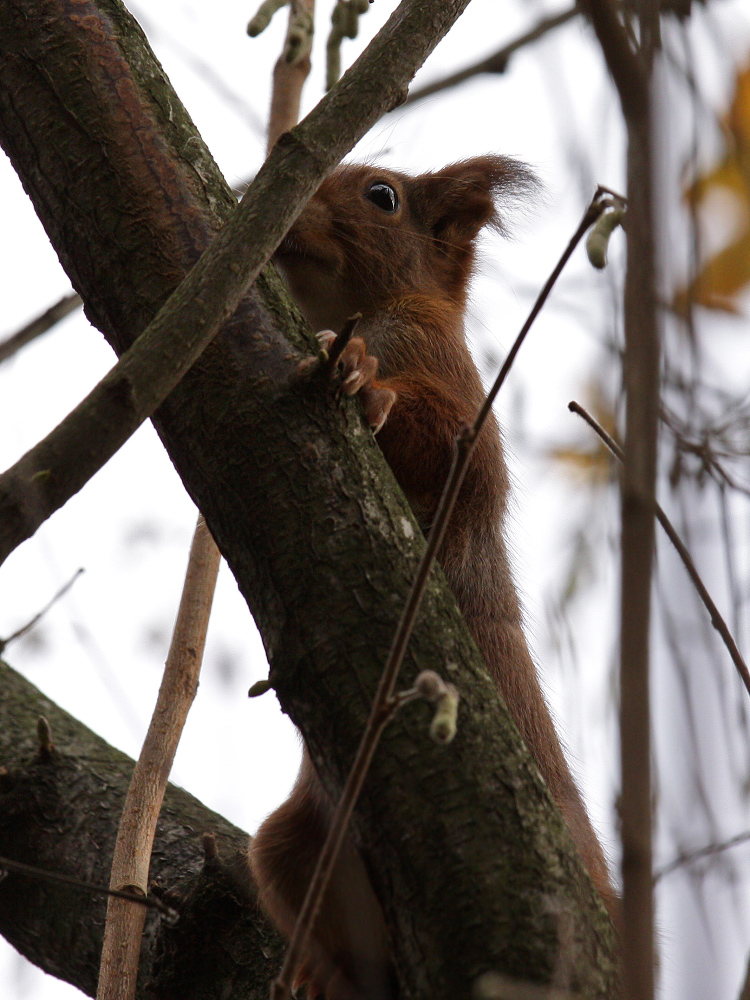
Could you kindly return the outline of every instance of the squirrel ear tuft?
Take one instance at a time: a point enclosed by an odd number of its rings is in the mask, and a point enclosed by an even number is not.
[[[490,224],[501,232],[505,229],[497,210],[498,204],[510,197],[517,198],[532,194],[539,184],[532,171],[525,165],[508,157],[496,155],[486,155],[458,162],[433,173],[414,178],[413,182],[419,189],[421,214],[430,227],[434,238],[467,250],[484,225]]]

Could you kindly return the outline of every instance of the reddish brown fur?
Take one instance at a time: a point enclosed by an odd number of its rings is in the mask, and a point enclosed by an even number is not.
[[[380,362],[380,379],[372,385],[394,391],[397,397],[377,440],[424,529],[429,527],[449,469],[454,439],[460,427],[474,418],[483,398],[482,386],[465,341],[463,319],[467,290],[474,262],[474,238],[487,223],[500,227],[495,205],[500,196],[529,188],[534,182],[523,167],[501,157],[485,156],[452,165],[437,173],[411,177],[368,166],[343,166],[324,182],[279,249],[277,259],[304,314],[316,329],[340,327],[357,310],[363,314],[357,332]],[[479,440],[439,558],[470,629],[522,735],[563,814],[596,887],[612,911],[615,900],[603,855],[565,760],[523,635],[521,613],[507,558],[502,528],[508,484],[498,427],[492,417]],[[387,952],[382,919],[363,866],[350,845],[316,928],[316,942],[306,970],[309,981],[333,1000],[361,997],[376,1000],[390,996],[386,972]],[[330,809],[307,756],[290,799],[262,825],[251,847],[251,862],[263,902],[283,932],[289,934],[323,838]],[[399,194],[399,208],[390,214],[371,202],[364,194],[377,181],[390,185]]]

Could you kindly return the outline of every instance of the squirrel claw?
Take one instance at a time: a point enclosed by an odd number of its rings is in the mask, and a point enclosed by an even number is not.
[[[332,345],[336,338],[336,334],[330,330],[323,330],[316,334],[320,349],[318,355],[305,357],[300,360],[297,365],[297,376],[309,376],[318,366],[327,364],[329,360],[328,353]]]
[[[366,418],[375,436],[381,430],[397,397],[395,392],[390,389],[370,385],[363,388],[360,394]]]
[[[349,396],[359,395],[367,422],[376,435],[382,428],[397,397],[394,391],[375,384],[378,367],[378,358],[367,354],[365,341],[360,337],[353,337],[346,345],[336,363],[335,370],[341,379],[339,392]],[[322,330],[315,335],[322,351],[328,352],[338,336],[332,330]],[[309,366],[317,363],[317,359],[306,359]]]
[[[347,395],[355,395],[362,389],[372,383],[377,372],[378,366],[378,362],[377,358],[366,354],[355,360],[356,367],[346,376],[342,384],[342,391]]]
[[[336,333],[328,329],[319,331],[315,335],[320,345],[321,349],[328,351],[336,339]]]

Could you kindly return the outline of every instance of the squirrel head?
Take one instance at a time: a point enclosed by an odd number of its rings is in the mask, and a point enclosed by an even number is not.
[[[532,191],[537,183],[529,168],[507,157],[488,155],[457,162],[440,170],[415,177],[369,165],[343,165],[324,180],[279,247],[275,257],[304,315],[316,329],[339,328],[347,317],[358,311],[368,316],[407,295],[422,294],[463,309],[475,257],[475,239],[487,224],[503,232],[499,208],[506,199]]]

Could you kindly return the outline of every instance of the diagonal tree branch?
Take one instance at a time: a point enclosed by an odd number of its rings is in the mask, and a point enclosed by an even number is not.
[[[656,517],[674,547],[711,619],[711,623],[721,637],[738,673],[740,679],[750,695],[750,672],[732,635],[703,581],[688,550],[661,506],[656,502],[655,509]],[[573,401],[568,404],[569,410],[581,416],[598,435],[613,454],[620,461],[624,461],[624,453],[617,443],[579,403]]]

